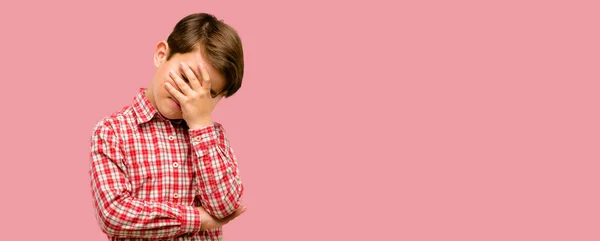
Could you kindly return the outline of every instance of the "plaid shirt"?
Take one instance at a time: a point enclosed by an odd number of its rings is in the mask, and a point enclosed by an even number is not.
[[[129,241],[148,240],[222,240],[222,228],[205,231],[200,231],[201,221],[198,206],[202,207],[215,218],[222,218],[231,214],[239,205],[239,201],[244,189],[239,176],[236,158],[221,124],[215,122],[212,126],[194,130],[188,128],[184,121],[175,122],[162,117],[145,96],[145,89],[140,89],[132,104],[102,120],[95,126],[91,140],[90,171],[91,187],[96,218],[102,230],[110,240],[125,240]]]

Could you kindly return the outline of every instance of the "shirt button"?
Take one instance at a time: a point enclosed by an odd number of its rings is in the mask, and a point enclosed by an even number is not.
[[[173,198],[177,199],[179,196],[176,192],[174,195],[173,193]]]
[[[193,139],[197,142],[200,142],[201,138],[202,137],[198,136]]]
[[[174,165],[172,166],[176,168],[180,165],[176,162],[171,165]]]
[[[173,136],[169,136],[168,139],[172,141],[176,138]]]

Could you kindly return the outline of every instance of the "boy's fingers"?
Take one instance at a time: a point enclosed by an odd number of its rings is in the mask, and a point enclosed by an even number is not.
[[[201,85],[196,75],[186,62],[181,62],[181,64],[180,64],[183,71],[189,81],[190,84],[192,89],[196,90],[200,89]]]
[[[207,85],[210,85],[210,77],[207,70],[201,62],[200,64],[200,69],[202,80],[202,88],[203,86],[206,90],[210,91],[210,86]]]
[[[180,92],[173,86],[168,82],[165,82],[165,87],[169,93],[175,97],[180,103],[184,100],[185,96]]]
[[[236,218],[242,214],[247,210],[247,208],[243,206],[239,206],[241,207],[237,209],[232,214],[227,217],[225,217],[222,221],[225,223],[227,223],[232,220]]]
[[[223,225],[228,223],[236,218],[242,214],[241,212],[234,212],[233,214],[227,217],[220,222],[223,224]]]
[[[177,85],[183,93],[183,94],[188,95],[190,95],[193,91],[187,83],[182,79],[172,70],[169,71],[169,76]]]
[[[211,95],[212,97],[211,91],[212,83],[209,79],[208,81],[203,81],[203,86],[208,93],[210,97]]]

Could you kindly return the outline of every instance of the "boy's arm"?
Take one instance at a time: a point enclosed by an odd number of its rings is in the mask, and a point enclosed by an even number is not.
[[[234,212],[238,207],[244,188],[239,175],[238,164],[223,127],[220,123],[214,122],[214,124],[202,128],[189,130],[192,145],[197,158],[194,159],[193,165],[198,183],[196,187],[199,194],[199,198],[205,210],[212,216],[220,219],[228,216]]]
[[[123,160],[124,156],[117,137],[109,125],[99,125],[94,131],[92,138],[91,151],[90,178],[96,216],[103,232],[112,237],[135,238],[150,238],[169,239],[185,233],[195,233],[200,231],[201,225],[201,214],[197,207],[183,205],[172,203],[162,203],[136,199],[131,196],[131,184],[124,172]]]

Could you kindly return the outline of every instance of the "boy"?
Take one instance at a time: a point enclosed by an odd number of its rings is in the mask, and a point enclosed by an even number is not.
[[[90,171],[91,185],[95,215],[103,232],[112,240],[222,240],[222,225],[243,213],[246,209],[239,201],[244,189],[238,173],[238,164],[221,124],[211,121],[211,113],[221,98],[232,96],[241,87],[244,65],[241,41],[235,30],[212,15],[204,13],[187,15],[177,23],[167,40],[158,43],[154,55],[154,63],[157,70],[149,86],[141,89],[130,104],[114,114],[101,120],[95,127],[91,140]]]

